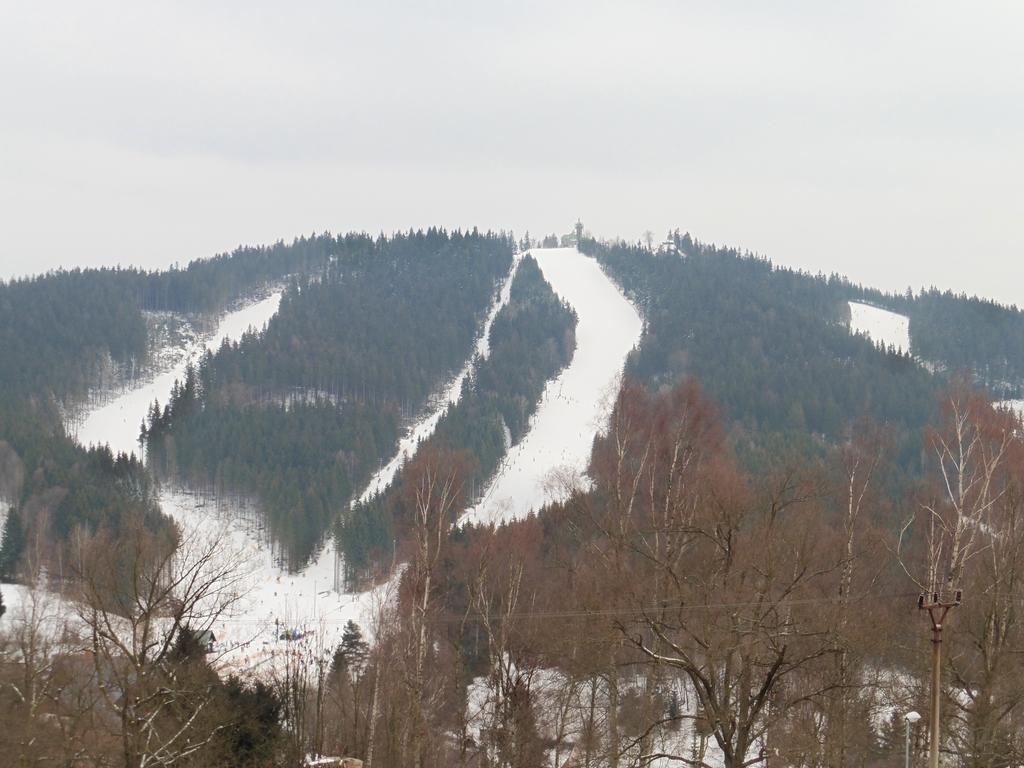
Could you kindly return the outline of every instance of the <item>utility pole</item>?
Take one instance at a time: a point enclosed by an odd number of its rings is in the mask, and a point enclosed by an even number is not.
[[[941,667],[941,648],[943,624],[948,613],[952,608],[961,605],[962,591],[956,589],[953,602],[942,601],[940,593],[920,594],[918,602],[918,609],[927,611],[932,627],[932,667],[929,749],[929,768],[939,768],[940,735]]]

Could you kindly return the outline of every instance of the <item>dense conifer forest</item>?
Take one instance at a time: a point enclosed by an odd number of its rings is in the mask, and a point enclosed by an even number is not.
[[[335,236],[324,234],[266,247],[247,247],[208,259],[192,261],[186,268],[151,272],[135,269],[83,269],[66,270],[0,283],[0,383],[7,401],[28,394],[44,397],[52,395],[68,406],[97,384],[101,367],[108,364],[145,366],[147,347],[145,311],[167,310],[185,313],[218,313],[259,287],[291,275],[314,273],[346,250],[365,245],[370,239],[362,235]]]
[[[970,370],[998,396],[1016,397],[1021,394],[1024,377],[1024,314],[1015,307],[1004,307],[992,301],[930,289],[915,296],[907,305],[914,354],[923,359],[939,363],[951,371]]]
[[[135,269],[74,269],[0,284],[0,450],[7,459],[0,467],[0,496],[15,506],[6,523],[13,535],[5,538],[4,567],[11,574],[26,539],[39,533],[46,540],[63,542],[79,524],[92,531],[102,526],[118,529],[125,514],[140,514],[155,527],[166,523],[156,510],[149,476],[137,459],[111,455],[107,448],[84,449],[64,432],[63,415],[81,401],[111,367],[143,374],[149,362],[145,312],[154,310],[199,313],[200,322],[264,286],[292,275],[320,274],[348,254],[361,259],[388,240],[355,234],[340,236],[325,234],[299,238],[289,245],[239,248],[232,253],[190,263],[187,268],[154,273]],[[394,418],[386,413],[377,420]]]
[[[819,451],[822,441],[838,439],[851,419],[863,416],[894,426],[900,433],[903,463],[912,466],[917,458],[914,446],[918,433],[933,410],[940,381],[907,353],[881,347],[848,332],[848,300],[858,298],[858,289],[840,277],[815,276],[774,266],[765,259],[692,241],[687,235],[678,241],[683,255],[657,254],[637,245],[585,243],[585,250],[594,255],[642,308],[646,327],[638,350],[628,359],[628,372],[656,390],[694,376],[721,410],[740,445],[755,445],[759,452],[786,444]]]
[[[305,562],[338,514],[382,461],[392,454],[404,418],[420,411],[430,395],[468,359],[481,322],[512,262],[512,242],[501,236],[431,230],[382,239],[347,237],[337,257],[320,276],[294,278],[282,298],[280,309],[263,333],[251,333],[211,354],[175,389],[163,409],[154,404],[145,432],[154,462],[162,473],[221,491],[236,490],[256,495],[268,517],[273,537],[283,544],[286,562],[296,567]]]
[[[469,356],[483,316],[494,297],[498,281],[507,274],[512,262],[512,241],[504,236],[431,230],[375,239],[352,236],[339,243],[340,258],[333,259],[321,275],[294,278],[282,299],[280,308],[263,335],[245,337],[239,344],[226,346],[204,367],[204,386],[210,397],[240,405],[266,398],[282,398],[294,390],[319,392],[338,400],[357,400],[394,404],[414,413],[443,378],[461,367]]]
[[[903,294],[891,294],[867,287],[852,285],[843,280],[851,292],[849,298],[892,310],[908,317],[912,353],[917,359],[926,361],[937,369],[950,373],[968,374],[998,397],[1016,398],[1024,391],[1024,313],[1016,306],[1005,306],[994,301],[947,290],[941,291],[933,287],[916,293],[909,289]]]

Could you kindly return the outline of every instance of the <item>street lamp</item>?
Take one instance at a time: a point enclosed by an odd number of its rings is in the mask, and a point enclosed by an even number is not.
[[[915,711],[910,711],[905,714],[904,718],[906,725],[905,756],[905,767],[910,768],[911,762],[911,745],[910,738],[911,726],[916,723],[921,719],[921,715]]]

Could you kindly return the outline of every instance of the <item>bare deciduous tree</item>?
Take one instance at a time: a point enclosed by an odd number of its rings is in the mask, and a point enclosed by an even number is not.
[[[620,631],[655,666],[683,676],[695,691],[701,715],[729,767],[738,768],[762,761],[758,750],[769,745],[771,728],[796,709],[823,696],[833,685],[828,677],[813,673],[835,651],[825,615],[816,604],[834,590],[841,566],[824,551],[817,534],[821,516],[815,489],[795,471],[781,471],[760,491],[752,491],[731,462],[716,421],[694,385],[687,383],[665,397],[654,398],[636,386],[625,386],[613,412],[609,433],[596,444],[593,465],[598,496],[606,501],[605,512],[594,517],[606,543],[600,555],[613,577],[633,586],[634,621],[619,620]],[[704,760],[644,747],[637,760],[642,766],[661,758],[703,767]]]
[[[79,538],[74,565],[78,591],[75,609],[84,628],[98,686],[106,705],[116,716],[115,728],[126,768],[173,765],[201,752],[221,726],[208,723],[201,715],[212,700],[216,681],[192,669],[180,659],[181,648],[211,627],[243,597],[248,575],[238,554],[225,551],[223,536],[190,531],[185,533],[151,532],[134,519],[117,536],[105,531]]]
[[[409,747],[408,764],[414,768],[423,768],[428,731],[428,712],[437,709],[439,691],[427,686],[426,663],[430,648],[429,630],[437,599],[436,570],[447,545],[448,535],[457,513],[462,510],[465,495],[464,478],[468,476],[468,462],[464,456],[437,449],[427,449],[419,452],[408,468],[408,479],[404,486],[406,506],[412,518],[412,558],[406,573],[408,613],[406,648],[404,661],[406,681],[409,690],[408,737]]]

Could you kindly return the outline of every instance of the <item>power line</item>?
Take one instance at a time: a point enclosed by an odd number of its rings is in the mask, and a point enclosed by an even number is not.
[[[693,612],[734,608],[755,607],[761,605],[777,610],[792,606],[836,604],[843,600],[837,596],[827,597],[785,599],[777,603],[769,603],[761,601],[747,601],[680,604],[669,600],[641,605],[609,608],[588,608],[580,606],[570,609],[531,611],[518,611],[511,614],[499,613],[478,615],[436,617],[429,622],[434,624],[445,623],[479,622],[485,619],[495,621],[529,619],[558,619],[595,618],[640,615],[650,612],[670,609],[674,612]],[[874,599],[918,598],[919,592],[893,592],[889,593],[870,593],[846,599],[851,603]],[[322,618],[306,620],[305,624],[341,625],[348,621],[340,618],[327,620]],[[225,618],[225,623],[240,624],[266,624],[267,620],[249,619],[234,620]]]

